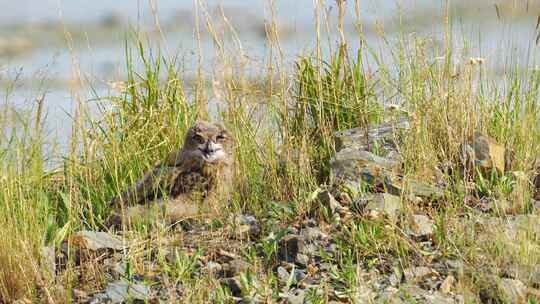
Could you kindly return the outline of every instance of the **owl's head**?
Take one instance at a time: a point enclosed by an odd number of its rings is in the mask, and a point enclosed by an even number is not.
[[[187,132],[184,145],[184,149],[189,151],[192,156],[200,157],[204,162],[212,163],[229,160],[233,151],[233,139],[228,131],[221,125],[203,121],[197,121]]]

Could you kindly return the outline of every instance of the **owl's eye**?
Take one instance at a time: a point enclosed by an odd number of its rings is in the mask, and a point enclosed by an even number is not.
[[[198,143],[202,143],[204,142],[204,138],[200,135],[199,134],[195,134],[193,138],[194,138],[194,140]]]
[[[222,133],[218,135],[217,134],[216,139],[217,141],[221,141],[225,140],[226,136]]]

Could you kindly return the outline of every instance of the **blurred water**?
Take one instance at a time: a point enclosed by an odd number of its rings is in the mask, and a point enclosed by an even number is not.
[[[154,3],[161,17],[169,17],[179,10],[192,10],[198,0],[158,0],[154,1],[128,0],[95,0],[91,1],[85,0],[22,0],[18,1],[2,0],[0,4],[2,8],[0,12],[1,23],[6,24],[22,22],[40,22],[53,20],[61,18],[66,21],[87,22],[97,21],[104,17],[113,13],[125,15],[131,18],[139,18],[144,19],[152,17],[151,3]],[[312,22],[313,0],[276,0],[274,4],[277,12],[285,19],[291,19],[300,22]],[[399,6],[413,8],[417,6],[426,7],[436,6],[435,1],[425,0],[408,0],[406,1],[362,1],[362,11],[366,13],[366,18],[371,18],[377,15],[386,15]],[[244,12],[260,14],[269,8],[269,1],[263,0],[208,0],[199,2],[211,7],[221,5],[227,7],[235,7]],[[352,10],[354,6],[354,1],[348,1],[347,9]],[[333,5],[334,1],[327,1],[329,7]]]
[[[141,29],[157,40],[152,2],[165,35],[165,41],[161,41],[161,49],[170,56],[177,54],[182,60],[186,77],[196,71],[199,48],[194,35],[194,13],[197,3],[202,3],[212,12],[220,6],[238,31],[241,43],[251,63],[249,73],[256,76],[263,68],[268,51],[264,34],[264,23],[270,19],[270,0],[157,0],[153,1],[131,0],[18,0],[0,0],[0,79],[6,87],[13,79],[19,79],[9,97],[9,103],[25,108],[31,105],[34,99],[45,92],[48,115],[48,129],[65,139],[68,135],[69,116],[76,101],[95,97],[92,90],[74,88],[71,84],[75,72],[80,71],[82,79],[100,95],[108,95],[107,82],[123,79],[125,31],[131,27]],[[531,64],[539,53],[534,43],[536,19],[540,4],[532,1],[501,1],[491,0],[461,1],[451,1],[453,40],[458,52],[467,49],[471,57],[483,57],[494,72],[502,71],[508,63],[504,60],[512,60],[524,67]],[[389,49],[380,45],[376,31],[383,29],[390,40],[400,35],[426,37],[434,37],[434,45],[442,43],[444,27],[443,9],[445,1],[419,0],[362,0],[360,9],[369,44],[385,59],[391,56]],[[281,45],[288,65],[300,54],[313,50],[315,45],[313,0],[274,0],[276,17],[284,30]],[[201,50],[206,71],[210,71],[220,63],[215,56],[215,47],[209,35],[203,35]],[[350,47],[354,49],[359,44],[354,29],[355,1],[349,0],[346,5],[346,24]],[[334,24],[336,13],[335,1],[325,1],[325,8],[332,18]],[[64,29],[71,33],[73,47],[71,50],[66,46]],[[333,44],[339,37],[334,30],[327,39]],[[12,52],[2,57],[2,46]],[[21,51],[11,46],[21,44]],[[2,94],[0,99],[4,102],[6,94]]]

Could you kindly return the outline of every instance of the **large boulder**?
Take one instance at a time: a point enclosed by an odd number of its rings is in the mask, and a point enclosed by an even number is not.
[[[500,173],[505,172],[506,155],[506,151],[505,147],[496,142],[496,140],[480,132],[475,132],[472,142],[463,145],[463,158],[469,170],[471,166],[478,168],[483,172],[488,172],[495,170]]]

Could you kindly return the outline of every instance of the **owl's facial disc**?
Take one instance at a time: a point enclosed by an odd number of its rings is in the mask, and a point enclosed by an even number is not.
[[[226,154],[224,150],[222,145],[211,140],[207,140],[205,143],[199,144],[198,148],[204,161],[211,163],[218,161],[225,158]]]

